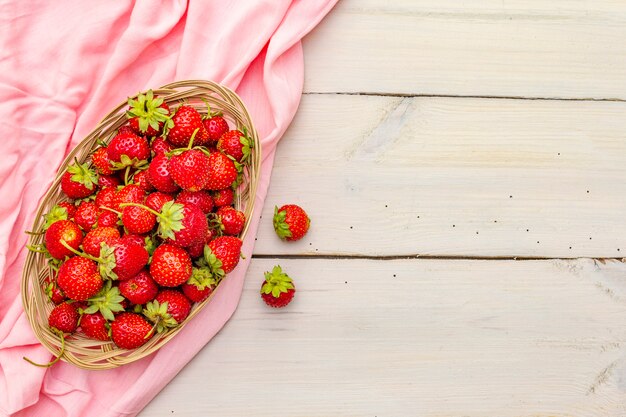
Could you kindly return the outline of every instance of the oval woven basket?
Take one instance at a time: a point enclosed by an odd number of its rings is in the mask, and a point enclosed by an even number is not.
[[[245,227],[239,237],[243,239],[246,235],[253,212],[261,159],[261,149],[258,136],[246,107],[238,96],[228,88],[209,81],[195,80],[186,80],[169,84],[153,91],[172,108],[182,103],[193,106],[203,115],[207,113],[207,102],[210,106],[212,111],[221,110],[232,128],[241,130],[244,126],[254,145],[251,151],[250,162],[244,169],[243,181],[235,193],[235,207],[244,212],[246,219]],[[82,368],[95,370],[114,368],[137,360],[153,353],[173,338],[213,297],[221,285],[219,283],[209,298],[200,303],[196,303],[187,319],[178,326],[156,335],[138,349],[128,350],[119,348],[111,341],[105,342],[89,339],[79,332],[65,338],[65,349],[60,359]],[[62,341],[59,335],[50,330],[48,326],[48,316],[54,306],[42,289],[44,280],[52,271],[42,253],[29,251],[24,266],[21,288],[23,305],[29,321],[38,340],[55,356],[61,354]],[[35,217],[29,245],[43,244],[43,215],[59,202],[67,200],[60,187],[61,177],[75,158],[81,163],[90,162],[90,154],[98,145],[98,141],[109,143],[118,128],[127,122],[126,111],[128,104],[124,101],[106,116],[94,129],[64,160],[50,189],[43,198]]]

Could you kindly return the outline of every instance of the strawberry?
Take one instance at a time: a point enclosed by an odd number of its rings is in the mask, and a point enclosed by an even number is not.
[[[44,241],[46,248],[52,257],[56,259],[63,259],[67,256],[71,256],[73,255],[72,251],[66,248],[61,242],[63,241],[73,249],[77,249],[82,242],[83,238],[82,230],[73,222],[68,220],[58,220],[50,225],[50,226],[46,231],[44,237]]]
[[[148,271],[144,269],[135,276],[125,281],[120,282],[119,287],[120,293],[133,304],[145,304],[153,300],[156,296],[158,292],[158,287],[155,281],[153,280]]]
[[[152,141],[151,145],[151,149],[155,156],[159,154],[165,154],[173,150],[174,149],[172,145],[163,138],[161,137],[157,137]]]
[[[180,187],[184,190],[191,191],[198,191],[203,189],[209,181],[209,157],[199,150],[195,149],[188,149],[179,154],[174,154],[169,161],[169,170],[172,180]]]
[[[83,230],[88,231],[92,229],[96,223],[98,219],[99,211],[97,206],[94,202],[88,201],[82,201],[78,207],[74,216],[75,223],[79,225]]]
[[[173,126],[169,130],[167,137],[168,141],[177,148],[184,147],[188,145],[193,134],[197,131],[196,135],[201,139],[208,138],[208,134],[202,122],[201,116],[196,109],[190,106],[182,105],[176,112],[172,118]],[[198,143],[203,142],[203,139],[199,142],[195,142]]]
[[[111,141],[108,146],[107,151],[111,166],[116,169],[120,169],[132,166],[138,168],[145,166],[146,162],[150,156],[150,148],[146,139],[133,133],[118,133]]]
[[[222,135],[217,144],[217,149],[227,155],[232,157],[237,161],[243,163],[249,160],[250,152],[253,142],[245,134],[238,130],[231,130]]]
[[[138,245],[140,246],[144,246],[145,248],[146,242],[146,237],[142,235],[132,234],[125,234],[122,238],[122,240],[128,241]]]
[[[147,210],[143,208],[135,206],[127,206],[123,208],[121,219],[124,226],[130,234],[142,234],[147,233],[153,228],[156,223],[156,216]]]
[[[107,147],[99,147],[92,153],[91,158],[92,164],[100,175],[111,176],[114,172],[110,164]]]
[[[49,275],[44,279],[43,288],[49,299],[55,304],[57,305],[63,302],[66,298],[62,291],[59,288],[57,284],[55,279],[54,279]]]
[[[203,121],[203,124],[208,133],[209,141],[214,143],[218,141],[222,135],[226,133],[229,129],[228,123],[224,118],[220,112],[208,118]]]
[[[174,195],[164,193],[157,191],[149,194],[145,201],[145,205],[150,208],[156,211],[161,211],[163,205],[169,201],[174,201]]]
[[[191,309],[191,303],[187,297],[178,290],[164,289],[159,292],[154,301],[147,303],[146,308],[142,311],[149,321],[154,322],[157,332],[161,333],[168,328],[175,327],[184,321]]]
[[[108,279],[102,289],[94,296],[87,300],[88,304],[82,310],[83,314],[94,314],[99,312],[105,320],[112,321],[115,319],[114,313],[118,313],[124,311],[128,306],[128,301],[121,295],[118,287],[112,285],[111,281]]]
[[[230,236],[222,236],[214,239],[205,247],[204,259],[211,268],[215,271],[223,270],[222,274],[216,273],[218,279],[220,274],[221,275],[231,272],[235,268],[238,263],[240,258],[242,242],[239,238]]]
[[[148,263],[149,255],[145,247],[137,244],[129,240],[120,239],[112,245],[102,244],[99,260],[100,266],[100,272],[103,276],[122,281],[133,277]]]
[[[190,278],[186,283],[182,284],[181,288],[184,294],[193,302],[200,302],[209,297],[216,285],[216,281],[208,268],[198,268],[194,267]]]
[[[218,209],[216,213],[219,220],[221,224],[221,229],[224,234],[234,236],[239,235],[243,229],[245,224],[245,217],[244,213],[229,206],[223,206]]]
[[[96,227],[118,227],[119,218],[117,214],[111,211],[107,210],[102,210],[98,216],[98,221],[97,219]]]
[[[118,129],[117,134],[135,134],[136,136],[136,132],[133,129],[132,127],[127,124],[122,126]]]
[[[293,298],[296,290],[292,280],[288,275],[283,272],[280,266],[275,266],[271,272],[265,272],[265,280],[261,287],[261,294],[262,298],[268,306],[276,308],[282,308],[289,304]]]
[[[191,258],[195,259],[203,256],[204,250],[204,246],[208,244],[217,236],[217,232],[215,229],[209,228],[203,240],[195,243],[189,247],[185,248],[188,252]]]
[[[68,220],[72,218],[77,208],[72,204],[68,202],[61,202],[52,208],[49,212],[44,215],[45,223],[43,228],[46,230],[50,227],[50,225],[59,220]]]
[[[238,172],[234,162],[221,152],[212,152],[209,157],[209,180],[205,188],[209,190],[221,190],[229,187],[234,183],[238,176]]]
[[[153,279],[160,285],[166,287],[175,287],[184,283],[190,278],[192,271],[192,265],[190,257],[186,251],[178,247],[168,244],[162,244],[154,251],[150,268],[150,273]]]
[[[98,227],[88,232],[82,242],[84,251],[88,254],[94,257],[100,257],[101,243],[103,242],[110,246],[117,242],[120,237],[119,229],[112,227]]]
[[[172,193],[178,191],[179,189],[178,185],[173,180],[169,170],[169,162],[168,157],[164,154],[157,154],[152,160],[148,169],[148,179],[152,186],[159,191],[166,193]]]
[[[136,172],[133,177],[133,183],[142,189],[147,192],[153,191],[155,189],[154,188],[148,179],[148,174],[147,170],[143,170]]]
[[[125,186],[118,191],[115,196],[113,209],[120,211],[123,208],[119,205],[126,203],[143,203],[146,197],[146,193],[143,189],[138,186],[134,184],[130,184]]]
[[[125,312],[118,315],[111,324],[111,335],[114,342],[118,347],[125,349],[134,349],[139,347],[146,343],[153,335],[152,327],[148,321],[139,314]]]
[[[96,192],[98,180],[98,174],[92,169],[85,164],[80,164],[76,162],[67,168],[67,170],[63,175],[61,181],[61,190],[71,199],[81,199],[89,196]]]
[[[78,326],[78,322],[80,317],[76,308],[72,303],[64,302],[54,307],[48,318],[48,325],[57,332],[62,333],[71,333],[75,332]]]
[[[82,301],[86,300],[98,293],[103,286],[103,282],[96,265],[95,261],[78,256],[74,256],[61,265],[58,272],[57,283],[61,290],[71,299]]]
[[[119,186],[121,183],[120,179],[117,176],[113,175],[100,175],[99,177],[98,184],[101,189],[103,189],[107,187],[111,187],[111,188]]]
[[[97,194],[95,199],[95,203],[98,208],[107,207],[113,209],[116,207],[115,201],[117,192],[116,188],[112,187],[105,187],[100,190]]]
[[[130,107],[126,114],[129,119],[129,125],[137,135],[144,135],[150,137],[158,135],[161,131],[165,123],[172,123],[169,119],[169,107],[162,98],[154,97],[153,91],[149,90],[146,94],[140,94],[134,99],[129,98],[128,103]]]
[[[109,328],[108,327],[108,322],[100,312],[97,312],[92,314],[83,314],[80,320],[80,326],[83,333],[90,338],[98,340],[106,341],[110,340]]]
[[[218,190],[213,193],[213,200],[215,207],[228,206],[233,204],[234,197],[234,193],[231,187],[226,189]]]
[[[275,231],[281,239],[289,241],[295,241],[301,239],[308,231],[310,224],[310,219],[304,210],[300,207],[296,205],[285,205],[280,208],[276,207],[274,212],[273,223]]]
[[[204,191],[181,191],[176,198],[176,203],[182,203],[195,204],[201,209],[204,214],[210,213],[213,209],[213,200],[211,196],[208,192]]]

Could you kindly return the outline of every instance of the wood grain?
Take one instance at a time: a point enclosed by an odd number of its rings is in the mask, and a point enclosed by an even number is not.
[[[254,260],[249,270],[239,309],[222,331],[140,415],[153,417],[178,416],[370,416],[561,417],[626,416],[626,307],[626,266],[618,262],[597,263],[591,260],[509,261],[373,260]],[[277,262],[296,279],[297,292],[294,302],[284,310],[271,310],[263,304],[258,293],[263,272],[270,269]]]
[[[397,255],[539,257],[621,257],[626,251],[626,103],[448,98],[407,98],[364,96],[314,95],[305,97],[293,124],[279,145],[270,189],[258,235],[255,254],[304,254],[389,256]],[[286,244],[275,236],[270,220],[274,206],[287,203],[301,204],[309,213],[313,223],[310,232],[302,241]]]
[[[462,0],[441,1],[437,0],[342,0],[313,33],[305,39],[305,90],[309,92],[361,92],[413,94],[581,98],[626,98],[626,8],[621,0],[588,1],[584,0],[475,0],[470,2]]]

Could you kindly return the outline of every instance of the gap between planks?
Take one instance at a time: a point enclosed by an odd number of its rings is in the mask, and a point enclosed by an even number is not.
[[[403,97],[412,98],[444,98],[467,99],[484,99],[507,100],[519,100],[542,101],[563,101],[586,102],[626,102],[626,99],[614,98],[593,98],[575,97],[571,98],[563,97],[544,97],[522,96],[509,96],[487,95],[462,95],[440,94],[418,94],[406,93],[356,92],[303,92],[302,95],[336,95],[359,96]]]
[[[588,257],[535,257],[513,256],[474,256],[452,255],[421,255],[417,254],[411,255],[385,255],[381,256],[371,255],[341,255],[287,254],[253,254],[251,259],[314,259],[337,260],[378,260],[382,261],[389,260],[403,260],[414,259],[437,260],[479,260],[502,261],[535,261],[558,260],[566,260],[589,259],[600,262],[613,261],[626,262],[626,258],[618,257],[604,257],[600,258]]]

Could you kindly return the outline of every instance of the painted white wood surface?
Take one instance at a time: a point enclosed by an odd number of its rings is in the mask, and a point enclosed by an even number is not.
[[[312,92],[365,92],[451,95],[592,98],[626,98],[626,8],[622,0],[396,0],[341,0],[337,6],[305,41],[305,90]]]
[[[269,193],[255,249],[256,254],[441,255],[451,256],[598,257],[621,257],[626,251],[626,103],[565,101],[323,95],[304,96],[295,120],[279,145]],[[308,210],[313,224],[309,235],[302,241],[286,245],[276,238],[270,220],[273,206],[296,202]]]
[[[626,265],[613,261],[605,265],[589,260],[510,261],[433,260],[277,260],[296,280],[297,289],[295,301],[281,312],[267,309],[258,295],[262,274],[276,263],[274,259],[256,259],[252,262],[238,312],[221,332],[141,414],[149,417],[244,416],[290,417],[303,416],[416,416],[581,417],[626,415]]]

